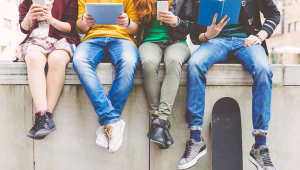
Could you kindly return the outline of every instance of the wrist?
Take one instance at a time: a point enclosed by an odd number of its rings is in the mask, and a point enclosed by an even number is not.
[[[177,19],[173,19],[175,20],[174,23],[170,24],[172,27],[177,27],[180,23],[180,18],[177,16],[173,16]]]
[[[205,33],[204,34],[206,39],[210,39],[208,40],[215,38],[207,32]]]

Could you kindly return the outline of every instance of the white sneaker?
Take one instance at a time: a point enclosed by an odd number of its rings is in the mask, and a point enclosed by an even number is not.
[[[115,123],[107,125],[106,127],[109,126],[107,129],[111,130],[110,137],[112,138],[108,139],[109,141],[109,152],[112,153],[116,152],[120,147],[122,143],[123,139],[123,134],[125,126],[125,122],[121,119]]]
[[[99,126],[99,127],[96,132],[97,137],[96,139],[96,143],[97,145],[102,147],[106,149],[110,148],[109,147],[109,142],[105,134],[104,129],[105,131],[105,126]]]

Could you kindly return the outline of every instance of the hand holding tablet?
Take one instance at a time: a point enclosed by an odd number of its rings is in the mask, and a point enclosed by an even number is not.
[[[91,21],[86,23],[88,24],[88,23],[92,24],[92,21],[90,20],[94,20],[95,21],[95,25],[117,25],[121,26],[125,25],[128,19],[127,14],[124,14],[124,4],[122,3],[86,3],[85,5],[86,9],[86,13],[84,17],[86,17],[86,21]],[[86,16],[91,16],[89,17]],[[126,18],[127,16],[127,20]]]

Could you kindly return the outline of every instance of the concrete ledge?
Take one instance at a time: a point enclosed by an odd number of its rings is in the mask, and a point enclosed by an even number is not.
[[[252,85],[253,80],[251,76],[245,68],[240,64],[215,64],[208,70],[207,77],[207,86],[214,85]],[[28,84],[26,64],[24,63],[0,62],[0,84]],[[300,73],[300,66],[287,66],[287,70],[284,71],[286,66],[278,64],[271,66],[273,73],[273,85],[300,85],[300,74],[292,74],[298,71]],[[114,68],[112,64],[108,63],[100,63],[97,67],[97,72],[99,77],[101,81],[104,85],[108,85],[112,84],[115,74]],[[66,77],[65,84],[71,85],[74,84],[80,84],[79,80],[76,73],[73,68],[73,63],[68,63],[66,70]],[[134,81],[134,85],[142,85],[142,72],[141,67],[138,67],[135,77]],[[185,64],[182,71],[180,85],[187,85],[187,65]],[[161,64],[159,68],[159,78],[161,82],[163,81],[165,74],[164,64]]]

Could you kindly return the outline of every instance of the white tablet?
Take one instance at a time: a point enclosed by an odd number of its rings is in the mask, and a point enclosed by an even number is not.
[[[116,22],[116,20],[120,14],[124,13],[124,7],[123,3],[85,3],[86,13],[92,16],[92,18],[96,21],[96,25],[117,25]]]

